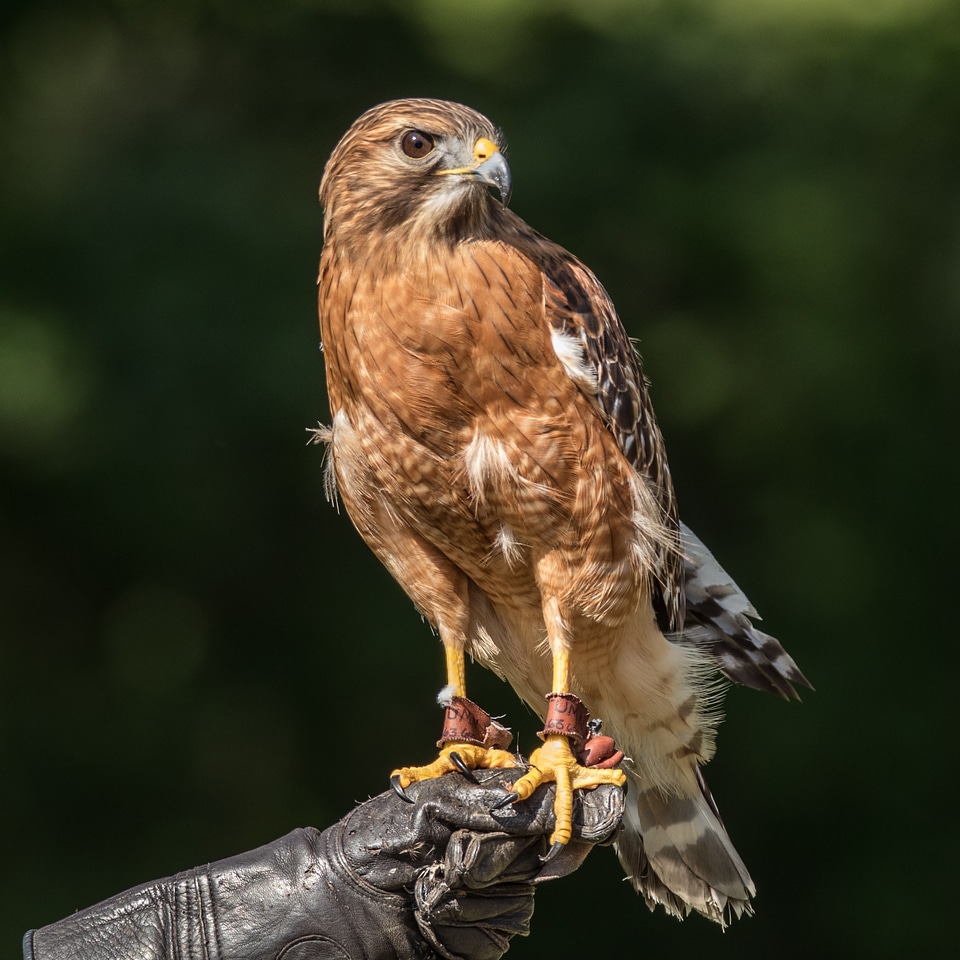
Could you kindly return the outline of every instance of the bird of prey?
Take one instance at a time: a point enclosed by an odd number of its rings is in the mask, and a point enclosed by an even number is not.
[[[507,731],[466,698],[465,655],[496,671],[543,720],[542,743],[504,802],[522,802],[544,779],[558,784],[552,853],[568,841],[573,790],[626,781],[629,802],[617,850],[625,871],[652,910],[658,904],[680,918],[694,910],[721,924],[751,909],[754,884],[728,836],[699,769],[713,754],[723,676],[789,698],[808,682],[778,641],[755,628],[750,602],[679,517],[663,443],[638,357],[603,286],[586,266],[507,209],[511,180],[500,132],[487,118],[466,106],[438,100],[411,99],[384,103],[361,115],[336,146],[323,174],[324,242],[319,274],[319,311],[332,423],[320,436],[329,442],[328,494],[339,495],[360,534],[436,630],[445,649],[447,722],[435,763],[394,771],[396,787],[450,771],[514,765]],[[625,755],[620,769],[580,763],[589,716],[600,718]]]

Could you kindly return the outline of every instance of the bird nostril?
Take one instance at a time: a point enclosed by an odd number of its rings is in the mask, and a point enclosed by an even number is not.
[[[476,141],[474,149],[474,158],[478,164],[484,162],[494,155],[498,149],[495,143],[487,137],[481,137]]]

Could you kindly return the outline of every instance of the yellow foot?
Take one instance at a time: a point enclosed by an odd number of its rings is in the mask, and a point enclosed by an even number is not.
[[[546,734],[543,745],[534,751],[529,758],[530,770],[513,784],[512,792],[501,805],[527,799],[543,783],[556,782],[556,796],[554,804],[555,828],[550,838],[551,848],[544,860],[553,859],[570,840],[572,831],[573,791],[580,789],[592,789],[603,784],[624,785],[626,779],[622,770],[590,768],[582,766],[574,756],[567,736],[559,734]]]
[[[477,782],[471,771],[477,769],[497,769],[512,768],[518,765],[515,756],[508,751],[497,748],[489,748],[466,742],[446,741],[441,749],[438,759],[427,765],[416,767],[403,767],[392,772],[390,780],[392,786],[401,798],[410,800],[402,791],[413,783],[436,778],[453,771],[459,771],[473,781]]]
[[[402,799],[409,800],[403,790],[412,783],[435,778],[456,770],[474,782],[478,782],[471,772],[475,769],[499,769],[515,767],[519,765],[513,755],[506,750],[512,739],[511,733],[479,706],[461,695],[453,695],[445,703],[445,714],[442,735],[437,745],[440,749],[440,756],[433,763],[419,767],[406,767],[394,770],[390,777],[391,786]]]

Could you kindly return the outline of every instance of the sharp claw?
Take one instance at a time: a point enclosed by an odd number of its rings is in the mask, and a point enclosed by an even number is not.
[[[504,808],[512,804],[520,799],[519,794],[510,790],[506,796],[491,807],[491,810],[496,810]]]
[[[464,762],[457,752],[451,751],[448,755],[450,760],[469,782],[479,786],[479,781],[472,771]]]
[[[399,775],[395,775],[390,778],[390,785],[398,797],[402,800],[413,805],[414,800],[408,796],[400,783],[400,779]]]
[[[551,846],[550,850],[543,856],[540,859],[542,863],[548,863],[555,859],[564,848],[565,845],[556,840]]]

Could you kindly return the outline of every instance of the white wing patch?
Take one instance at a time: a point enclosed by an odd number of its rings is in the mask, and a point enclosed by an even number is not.
[[[583,346],[577,338],[558,329],[553,329],[551,333],[551,339],[554,350],[568,376],[576,383],[579,388],[589,395],[596,396],[599,391],[599,385],[597,371],[588,361],[586,353]]]

